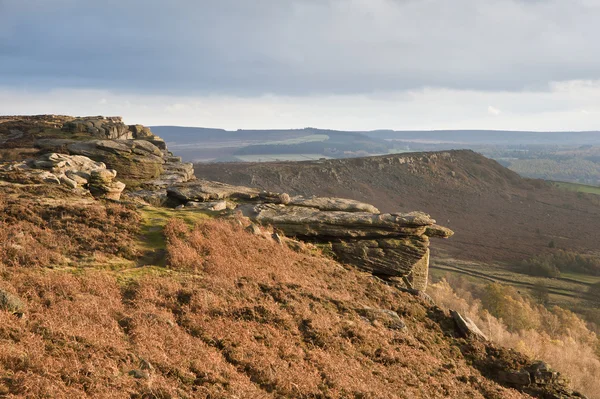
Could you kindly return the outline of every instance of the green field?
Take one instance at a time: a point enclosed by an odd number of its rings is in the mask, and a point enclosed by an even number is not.
[[[576,183],[554,181],[552,182],[556,187],[570,191],[587,193],[600,195],[600,187]]]
[[[550,304],[560,306],[572,310],[582,310],[590,305],[586,300],[586,293],[590,285],[600,282],[600,277],[574,273],[562,273],[560,278],[550,278],[531,276],[520,273],[508,264],[492,264],[462,261],[450,258],[441,259],[439,258],[432,261],[430,268],[430,275],[433,281],[438,281],[442,278],[452,276],[459,276],[477,284],[485,284],[495,282],[513,286],[525,294],[531,294],[535,285],[540,283],[547,287],[549,291]]]
[[[321,142],[325,141],[329,139],[329,135],[319,134],[315,134],[313,135],[309,135],[301,137],[288,139],[284,140],[274,141],[266,141],[258,144],[263,145],[290,145],[306,143],[313,142]]]

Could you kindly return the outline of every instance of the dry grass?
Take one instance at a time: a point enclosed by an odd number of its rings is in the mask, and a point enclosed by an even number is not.
[[[249,234],[234,223],[211,220],[192,229],[174,220],[166,227],[171,272],[168,277],[138,274],[123,280],[118,272],[83,270],[74,275],[60,270],[1,266],[1,288],[18,295],[28,307],[24,319],[0,310],[0,394],[7,397],[98,398],[522,398],[523,394],[498,386],[469,365],[459,349],[465,342],[452,337],[453,328],[445,315],[413,297],[353,269],[346,269],[331,260],[290,250],[274,242]],[[392,328],[387,319],[365,317],[376,309],[396,310],[408,327],[407,331]],[[129,374],[134,369],[141,379]]]
[[[34,266],[51,267],[68,263],[72,260],[88,256],[98,256],[109,255],[130,258],[136,256],[134,243],[138,228],[139,216],[133,210],[121,205],[108,203],[104,204],[91,201],[68,202],[60,198],[47,202],[33,199],[30,193],[24,188],[19,191],[0,190],[0,262],[8,266]],[[58,190],[52,193],[59,197],[66,194]]]
[[[492,341],[503,346],[515,349],[533,358],[544,360],[569,378],[573,387],[592,398],[600,397],[600,360],[598,356],[599,340],[595,333],[588,329],[585,322],[572,312],[555,306],[549,310],[542,306],[534,304],[522,297],[511,287],[492,284],[483,290],[472,287],[465,281],[456,281],[456,292],[446,280],[429,286],[429,292],[440,306],[457,310],[472,319]],[[474,298],[472,293],[482,299]]]

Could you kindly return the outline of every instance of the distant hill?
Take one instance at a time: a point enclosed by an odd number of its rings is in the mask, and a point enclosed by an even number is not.
[[[245,157],[257,156],[257,159],[273,159],[282,158],[293,159],[284,155],[312,154],[312,158],[329,157],[340,158],[361,155],[388,153],[395,145],[381,138],[370,137],[360,132],[347,132],[309,128],[292,130],[247,130],[229,131],[218,129],[199,128],[168,126],[155,126],[151,129],[164,138],[173,150],[180,156],[189,161],[243,161]]]
[[[152,126],[152,130],[169,142],[171,148],[187,161],[239,161],[294,160],[298,158],[286,156],[301,154],[309,155],[305,159],[318,159],[322,157],[340,158],[395,153],[409,150],[418,151],[440,150],[469,148],[478,150],[483,146],[571,146],[600,145],[600,132],[542,132],[520,131],[466,130],[410,131],[378,130],[374,131],[342,131],[312,128],[268,130],[245,130],[229,131],[221,129],[171,126]]]
[[[444,248],[449,254],[465,259],[517,261],[548,250],[549,241],[554,241],[558,247],[586,252],[598,250],[600,216],[599,197],[588,194],[578,194],[560,190],[543,181],[525,179],[496,162],[470,150],[430,153],[410,153],[374,157],[305,162],[242,163],[232,164],[195,164],[196,175],[209,179],[235,184],[250,185],[273,191],[284,191],[294,194],[345,197],[372,203],[383,211],[420,209],[437,217],[439,222],[457,232],[451,243],[442,241],[435,246]]]
[[[428,142],[451,143],[456,143],[474,145],[482,145],[486,144],[501,145],[600,145],[600,131],[568,132],[546,132],[524,131],[470,130],[446,130],[424,131],[399,131],[377,130],[363,133],[369,137],[388,140]]]

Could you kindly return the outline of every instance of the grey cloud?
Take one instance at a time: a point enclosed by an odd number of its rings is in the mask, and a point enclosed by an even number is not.
[[[246,96],[268,93],[283,95],[371,93],[435,87],[480,90],[501,90],[544,89],[550,81],[600,78],[600,54],[596,38],[600,35],[600,8],[591,0],[324,0],[194,0],[115,0],[93,1],[67,0],[0,0],[0,86],[37,88],[78,87],[170,94],[230,94]]]

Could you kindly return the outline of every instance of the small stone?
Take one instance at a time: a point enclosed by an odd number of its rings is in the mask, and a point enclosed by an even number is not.
[[[262,235],[262,231],[260,228],[260,227],[253,223],[251,223],[245,230],[249,232],[254,235]]]
[[[134,369],[130,371],[129,374],[130,375],[137,379],[148,379],[150,378],[150,374],[148,370],[144,370]]]
[[[451,309],[451,314],[454,320],[461,335],[467,338],[471,338],[479,340],[487,341],[489,339],[481,331],[474,322],[467,317],[464,317],[459,313]]]
[[[67,186],[73,189],[78,187],[78,183],[74,180],[64,175],[63,175],[59,177],[59,178],[62,184]]]
[[[272,234],[272,237],[278,244],[283,245],[283,241],[280,235],[276,232]]]
[[[380,323],[386,327],[393,330],[403,331],[407,331],[407,327],[405,323],[399,315],[394,311],[387,309],[380,309],[365,307],[367,308],[356,309],[359,315],[373,324]]]
[[[190,201],[185,204],[186,208],[187,207],[205,210],[214,211],[221,211],[227,209],[227,202],[225,201],[198,202],[196,201]]]
[[[0,309],[14,314],[18,316],[22,316],[25,311],[25,306],[21,299],[14,295],[4,290],[0,289]]]

